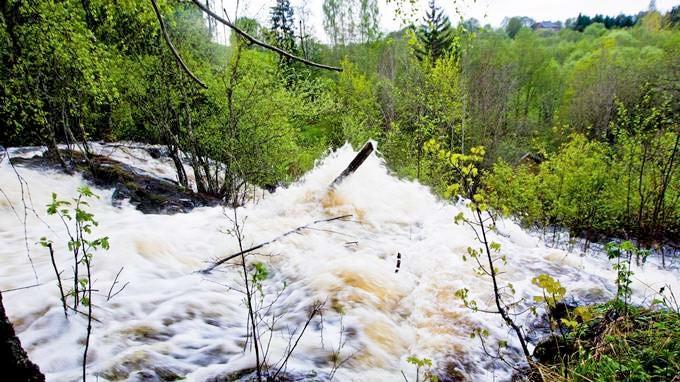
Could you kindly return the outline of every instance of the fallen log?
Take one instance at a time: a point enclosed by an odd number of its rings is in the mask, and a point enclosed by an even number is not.
[[[343,179],[356,171],[363,163],[374,150],[373,143],[369,141],[364,146],[361,150],[350,163],[341,174],[337,176],[329,186],[331,188],[335,188]]]
[[[215,262],[208,267],[198,271],[201,273],[209,273],[217,267],[230,260],[237,257],[254,251],[283,238],[291,234],[296,233],[318,223],[328,222],[353,216],[350,214],[327,219],[317,220],[313,222],[296,228],[268,241],[259,244],[221,259]],[[338,175],[328,187],[332,189],[336,187],[342,180],[356,171],[374,150],[373,143],[369,141],[365,145],[340,175]]]
[[[289,235],[299,232],[316,224],[324,222],[329,222],[346,218],[354,216],[349,214],[326,219],[317,220],[302,226],[296,228],[270,240],[259,244],[239,252],[233,254],[219,260],[210,265],[210,266],[199,271],[201,273],[209,273],[217,267],[226,262],[234,258],[241,256],[259,249],[267,245],[284,238]]]

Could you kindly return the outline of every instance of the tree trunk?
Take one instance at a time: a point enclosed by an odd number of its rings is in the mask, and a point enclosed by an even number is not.
[[[10,379],[18,381],[37,382],[44,382],[45,378],[37,365],[30,361],[26,352],[21,346],[20,340],[16,336],[13,326],[6,315],[2,301],[2,295],[0,292],[0,369],[6,377],[12,376]]]

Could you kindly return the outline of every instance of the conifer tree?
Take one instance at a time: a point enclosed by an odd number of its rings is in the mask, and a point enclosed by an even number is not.
[[[294,12],[289,0],[276,0],[276,4],[271,9],[270,15],[273,44],[282,49],[292,53],[296,53],[296,46],[294,32]]]
[[[416,55],[421,61],[428,57],[433,64],[439,58],[445,54],[450,48],[453,42],[453,34],[450,22],[447,16],[444,15],[442,9],[436,6],[434,0],[429,0],[429,8],[423,20],[425,22],[418,29],[417,35],[420,45],[416,50]]]

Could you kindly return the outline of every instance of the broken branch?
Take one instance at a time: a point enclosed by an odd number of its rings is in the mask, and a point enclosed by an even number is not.
[[[340,175],[333,180],[329,187],[334,189],[344,178],[353,173],[358,169],[373,151],[374,149],[372,142],[368,141],[361,150],[350,163]]]
[[[346,218],[354,216],[349,214],[326,219],[318,220],[296,228],[281,235],[275,238],[244,250],[221,259],[217,261],[208,267],[198,272],[203,273],[208,273],[210,272],[220,265],[232,259],[246,254],[254,251],[274,242],[284,238],[294,233],[298,233],[300,231],[310,227],[316,224],[324,222],[329,222]]]
[[[189,76],[193,81],[197,83],[202,87],[206,89],[208,88],[206,84],[201,81],[197,76],[193,74],[186,64],[184,62],[178,52],[174,46],[171,41],[161,14],[159,10],[157,5],[156,0],[151,0],[152,5],[154,9],[156,16],[159,22],[162,34],[167,44],[170,48],[176,60],[179,65]]]
[[[259,40],[239,28],[234,24],[219,15],[211,10],[199,0],[192,0],[194,4],[207,14],[228,27],[252,44],[257,45],[266,49],[271,50],[283,56],[310,66],[328,70],[341,72],[343,68],[317,63],[292,54],[282,49]]]

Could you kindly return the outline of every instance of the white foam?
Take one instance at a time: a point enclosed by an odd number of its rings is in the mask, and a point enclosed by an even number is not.
[[[490,281],[474,274],[474,265],[461,259],[468,246],[476,245],[474,233],[467,227],[453,223],[460,206],[440,202],[422,184],[394,178],[375,154],[330,195],[327,186],[356,154],[348,145],[319,162],[300,182],[237,210],[245,220],[245,247],[274,238],[294,228],[319,219],[353,213],[352,221],[323,223],[267,246],[250,260],[264,261],[271,272],[264,289],[273,292],[288,284],[276,308],[285,313],[272,340],[273,361],[285,352],[289,330],[299,327],[314,300],[327,300],[327,305],[342,306],[344,327],[350,328],[344,354],[357,353],[337,374],[335,380],[400,380],[402,371],[413,377],[414,367],[405,362],[409,355],[432,358],[439,366],[449,359],[468,368],[462,372],[475,380],[492,380],[493,368],[477,340],[468,338],[473,326],[487,327],[492,335],[518,345],[497,316],[470,312],[454,296],[455,290],[466,287],[482,307],[491,298]],[[111,206],[112,190],[94,189],[101,199],[92,202],[91,209],[100,225],[95,234],[110,236],[111,250],[94,256],[95,288],[107,291],[120,267],[125,267],[120,280],[131,284],[109,303],[99,294],[94,299],[96,316],[88,372],[101,380],[132,377],[135,371],[162,367],[196,381],[254,366],[254,355],[243,350],[247,314],[240,294],[222,285],[238,286],[238,268],[224,267],[208,276],[194,273],[211,260],[237,252],[237,242],[222,231],[231,227],[221,208],[200,208],[189,213],[170,216],[144,215],[129,205]],[[48,253],[36,243],[42,235],[53,239],[62,268],[70,267],[64,231],[58,220],[44,213],[52,191],[62,198],[72,198],[83,177],[44,170],[17,168],[30,187],[31,202],[41,220],[29,212],[27,219],[27,243],[42,286],[3,293],[4,304],[26,349],[52,382],[78,379],[85,326],[83,317],[63,317]],[[571,292],[612,295],[614,275],[605,259],[581,256],[546,247],[509,220],[498,223],[502,235],[491,234],[507,257],[503,282],[513,282],[518,296],[530,298],[537,293],[529,280],[544,272],[558,278]],[[26,255],[20,185],[5,159],[0,170],[0,186],[20,216],[16,216],[6,199],[0,194],[0,259],[0,289],[5,290],[34,284],[34,277]],[[323,348],[321,326],[311,325],[291,359],[288,370],[330,372],[330,356],[339,339],[340,313],[330,308],[324,313]],[[121,149],[97,143],[97,152],[111,151],[114,158],[167,178],[174,177],[171,161],[152,159],[142,147]],[[649,265],[643,270],[635,269],[634,296],[640,302],[651,290],[669,282],[676,291],[680,284],[676,275]],[[402,254],[401,270],[395,274],[397,252]],[[510,372],[499,362],[496,377]]]

